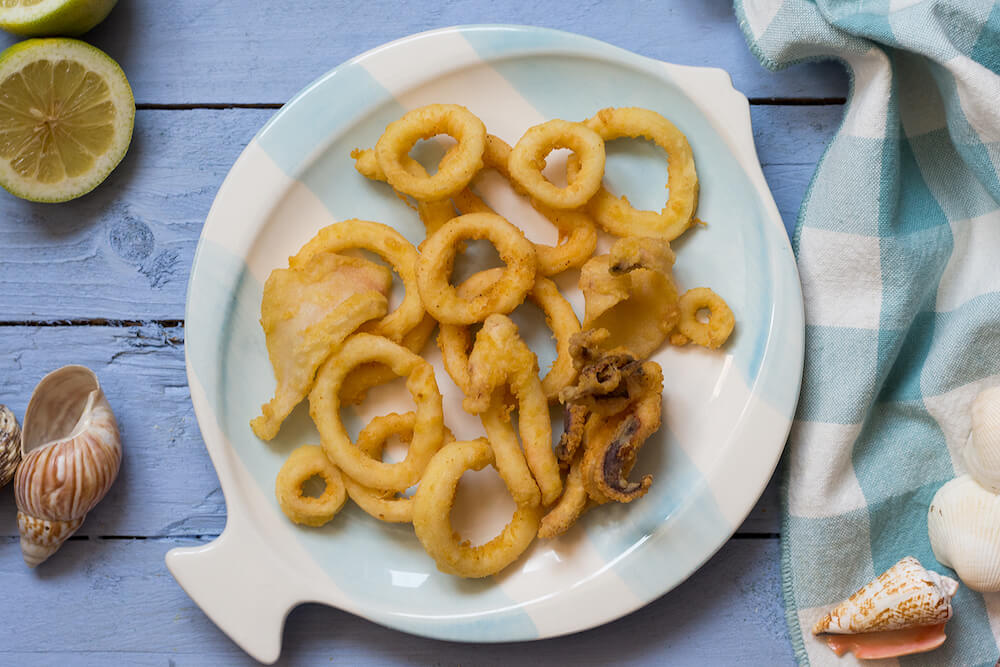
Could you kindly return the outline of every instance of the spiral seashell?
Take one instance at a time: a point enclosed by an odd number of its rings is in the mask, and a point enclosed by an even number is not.
[[[817,623],[813,629],[814,634],[830,633],[851,634],[897,630],[913,626],[932,625],[947,622],[952,616],[951,598],[956,594],[959,585],[954,580],[925,569],[915,557],[906,557],[843,602]]]
[[[971,429],[968,442],[963,452],[966,467],[969,474],[983,487],[994,494],[1000,494],[1000,387],[993,387],[980,393],[973,403],[971,414]]]
[[[28,405],[22,430],[22,461],[15,476],[15,489],[22,554],[27,565],[33,568],[50,556],[79,528],[88,512],[105,496],[118,474],[122,453],[120,438],[116,420],[96,376],[91,370],[81,366],[68,366],[48,374],[37,386]]]
[[[1000,497],[981,486],[970,475],[964,475],[942,486],[931,501],[928,516],[928,532],[934,555],[941,564],[954,569],[959,577],[969,588],[982,592],[1000,592]]]
[[[0,405],[0,489],[11,481],[21,457],[20,446],[21,439],[19,426],[14,415],[6,406]]]
[[[924,568],[915,557],[905,557],[840,604],[814,626],[812,633],[822,639],[838,656],[850,651],[859,659],[881,659],[931,651],[940,646],[946,639],[944,629],[953,612],[951,601],[960,586],[955,580]]]

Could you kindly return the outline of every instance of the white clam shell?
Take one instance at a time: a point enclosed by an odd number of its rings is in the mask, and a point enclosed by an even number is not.
[[[15,476],[15,498],[18,509],[18,522],[24,561],[33,568],[56,551],[81,525],[86,515],[107,493],[118,474],[122,451],[117,422],[95,374],[83,366],[68,366],[48,374],[37,386],[28,405],[21,437],[22,461]]]
[[[1000,592],[1000,497],[984,488],[969,475],[964,475],[949,482],[939,489],[931,502],[928,515],[928,532],[933,552],[940,563],[955,570],[960,579],[970,588],[982,592]]]
[[[926,570],[915,557],[906,557],[840,604],[814,626],[812,633],[853,634],[887,631],[947,622],[952,616],[951,600],[958,589],[958,582],[935,572]]]
[[[971,416],[971,429],[968,442],[963,452],[963,456],[968,473],[982,486],[993,493],[1000,494],[1000,386],[985,390],[978,395],[972,405]]]

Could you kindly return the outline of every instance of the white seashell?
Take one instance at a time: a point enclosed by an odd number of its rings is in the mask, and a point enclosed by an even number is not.
[[[966,467],[969,474],[982,486],[993,493],[1000,494],[1000,386],[985,390],[978,395],[972,405],[971,414],[971,429],[968,442],[963,452]]]
[[[35,389],[27,409],[22,430],[22,460],[15,477],[15,489],[22,554],[29,567],[34,567],[50,556],[79,528],[88,512],[105,496],[118,474],[122,451],[117,422],[95,374],[83,366],[67,366],[44,377]]]
[[[1000,497],[981,486],[970,475],[964,475],[942,486],[931,501],[928,516],[928,532],[933,552],[940,563],[955,570],[960,579],[971,589],[983,592],[1000,592]]]
[[[948,621],[952,614],[951,599],[958,591],[958,582],[935,572],[926,570],[915,557],[905,557],[838,606],[814,626],[812,633],[855,634],[890,631],[919,626],[937,625]]]
[[[0,405],[0,487],[4,486],[11,481],[21,457],[20,448],[20,429],[14,415],[7,407]]]

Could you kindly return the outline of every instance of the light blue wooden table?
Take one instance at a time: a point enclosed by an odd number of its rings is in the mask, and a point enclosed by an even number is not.
[[[134,88],[138,109],[134,142],[124,162],[101,188],[78,201],[58,206],[29,204],[0,192],[0,400],[22,417],[31,389],[45,372],[70,362],[88,365],[99,374],[121,423],[126,451],[120,479],[67,546],[35,572],[21,562],[11,487],[0,492],[0,665],[59,664],[206,665],[251,663],[178,588],[162,562],[168,548],[210,541],[225,525],[226,506],[193,416],[184,369],[184,303],[188,272],[201,227],[220,182],[241,150],[279,105],[320,74],[362,51],[407,34],[452,24],[485,23],[532,24],[578,32],[667,62],[724,67],[751,101],[756,143],[767,178],[787,227],[791,226],[819,155],[838,126],[847,89],[846,76],[834,65],[804,65],[776,75],[763,70],[747,50],[728,0],[534,2],[515,9],[491,0],[455,0],[423,7],[397,1],[123,0],[107,22],[86,37],[121,62]],[[735,537],[685,584],[634,614],[600,628],[569,637],[514,645],[461,645],[414,638],[315,604],[295,610],[287,621],[283,662],[287,664],[678,664],[785,664],[791,661],[779,590],[779,531],[777,493],[773,483]],[[0,48],[15,41],[3,35]]]

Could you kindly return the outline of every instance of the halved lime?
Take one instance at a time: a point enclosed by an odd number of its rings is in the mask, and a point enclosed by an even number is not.
[[[130,142],[134,123],[135,105],[130,85],[118,64],[103,52],[81,41],[64,38],[26,40],[0,53],[0,185],[20,198],[42,202],[61,202],[86,194],[102,182],[124,157]]]
[[[18,35],[30,37],[41,36],[77,36],[87,32],[104,20],[116,4],[118,0],[0,0],[0,28]]]

